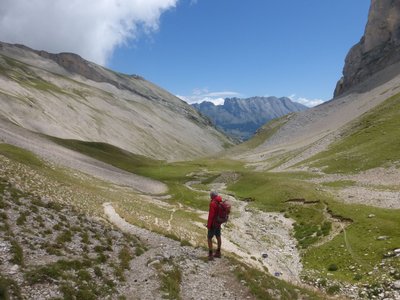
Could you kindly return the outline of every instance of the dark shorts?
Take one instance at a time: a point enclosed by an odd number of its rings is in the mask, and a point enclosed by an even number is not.
[[[213,238],[213,236],[220,237],[221,235],[221,229],[220,227],[216,228],[218,227],[213,227],[210,229],[208,229],[208,239]]]

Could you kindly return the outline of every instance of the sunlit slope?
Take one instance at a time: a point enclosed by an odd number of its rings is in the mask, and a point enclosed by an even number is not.
[[[130,76],[116,73],[86,61],[74,54],[64,54],[56,55],[35,51],[28,48],[1,43],[0,52],[0,115],[16,124],[33,131],[56,137],[108,143],[138,154],[158,159],[179,160],[216,153],[230,145],[228,139],[214,128],[190,106],[173,95],[136,75]]]
[[[399,98],[394,97],[400,90],[400,75],[393,79],[367,92],[361,93],[353,93],[330,101],[304,112],[297,113],[287,116],[285,121],[280,121],[278,129],[273,123],[269,124],[253,139],[248,143],[248,147],[236,148],[240,151],[232,152],[234,157],[238,157],[260,168],[282,170],[291,168],[322,152],[327,151],[332,143],[339,144],[330,153],[337,152],[340,147],[350,147],[349,142],[340,142],[350,134],[364,129],[365,139],[358,138],[356,142],[365,144],[353,150],[354,154],[360,150],[357,158],[364,161],[364,156],[373,151],[371,146],[376,145],[375,151],[380,143],[380,152],[388,151],[393,152],[396,147],[392,142],[387,150],[383,149],[385,143],[391,143],[396,133],[389,129],[392,124],[396,128],[395,121],[396,117],[386,117],[392,119],[391,123],[381,127],[382,119],[377,116],[392,109],[394,115]],[[363,118],[364,114],[368,114],[367,118],[362,120],[368,124],[357,126],[359,118]],[[371,112],[382,103],[389,98],[388,102],[374,113]],[[370,139],[375,140],[379,136],[379,142],[364,143]],[[371,167],[380,165],[380,163],[370,163]],[[359,166],[360,170],[367,167]],[[376,160],[371,155],[370,160]],[[271,126],[275,129],[271,132]],[[353,168],[350,164],[347,168]]]
[[[309,165],[318,167],[329,173],[348,173],[367,170],[378,167],[389,167],[395,165],[400,166],[400,94],[397,94],[350,124],[343,134],[342,138],[331,145],[327,151],[324,151],[310,158],[307,162]]]

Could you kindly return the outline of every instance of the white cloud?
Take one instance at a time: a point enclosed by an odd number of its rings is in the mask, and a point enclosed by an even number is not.
[[[313,107],[321,104],[325,102],[327,100],[317,99],[309,99],[302,97],[297,97],[296,94],[293,94],[287,97],[293,101],[293,102],[297,102],[304,105],[308,107]]]
[[[0,9],[0,40],[11,43],[20,43],[39,50],[45,50],[51,52],[74,52],[91,61],[104,65],[111,56],[115,48],[125,43],[129,40],[137,38],[141,32],[150,33],[159,29],[159,17],[163,12],[176,6],[178,0],[63,0],[1,0]]]
[[[231,91],[213,92],[209,92],[208,88],[198,89],[199,88],[192,90],[192,95],[188,96],[184,96],[178,95],[176,96],[181,99],[190,104],[196,103],[200,103],[206,101],[214,103],[216,105],[222,105],[224,104],[224,100],[225,98],[234,97],[240,97],[241,95],[242,94],[235,92]]]

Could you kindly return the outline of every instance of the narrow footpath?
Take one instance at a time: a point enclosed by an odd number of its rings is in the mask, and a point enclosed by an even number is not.
[[[230,269],[229,261],[223,258],[208,262],[206,261],[207,252],[201,249],[197,249],[190,246],[181,246],[179,242],[142,228],[130,224],[118,215],[111,203],[103,203],[104,212],[108,220],[122,231],[134,235],[147,245],[148,249],[145,253],[132,260],[131,265],[132,271],[127,281],[133,282],[129,290],[123,291],[128,295],[133,295],[134,299],[164,299],[168,296],[160,292],[160,281],[157,271],[157,266],[161,264],[165,261],[171,262],[178,267],[182,274],[180,286],[180,295],[182,299],[254,299],[247,288],[235,278]]]

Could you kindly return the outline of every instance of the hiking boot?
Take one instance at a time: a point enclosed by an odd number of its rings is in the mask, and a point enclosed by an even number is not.
[[[209,254],[208,259],[208,261],[213,261],[214,260],[214,256],[211,254]]]
[[[214,255],[215,258],[221,258],[221,252],[217,250]]]

